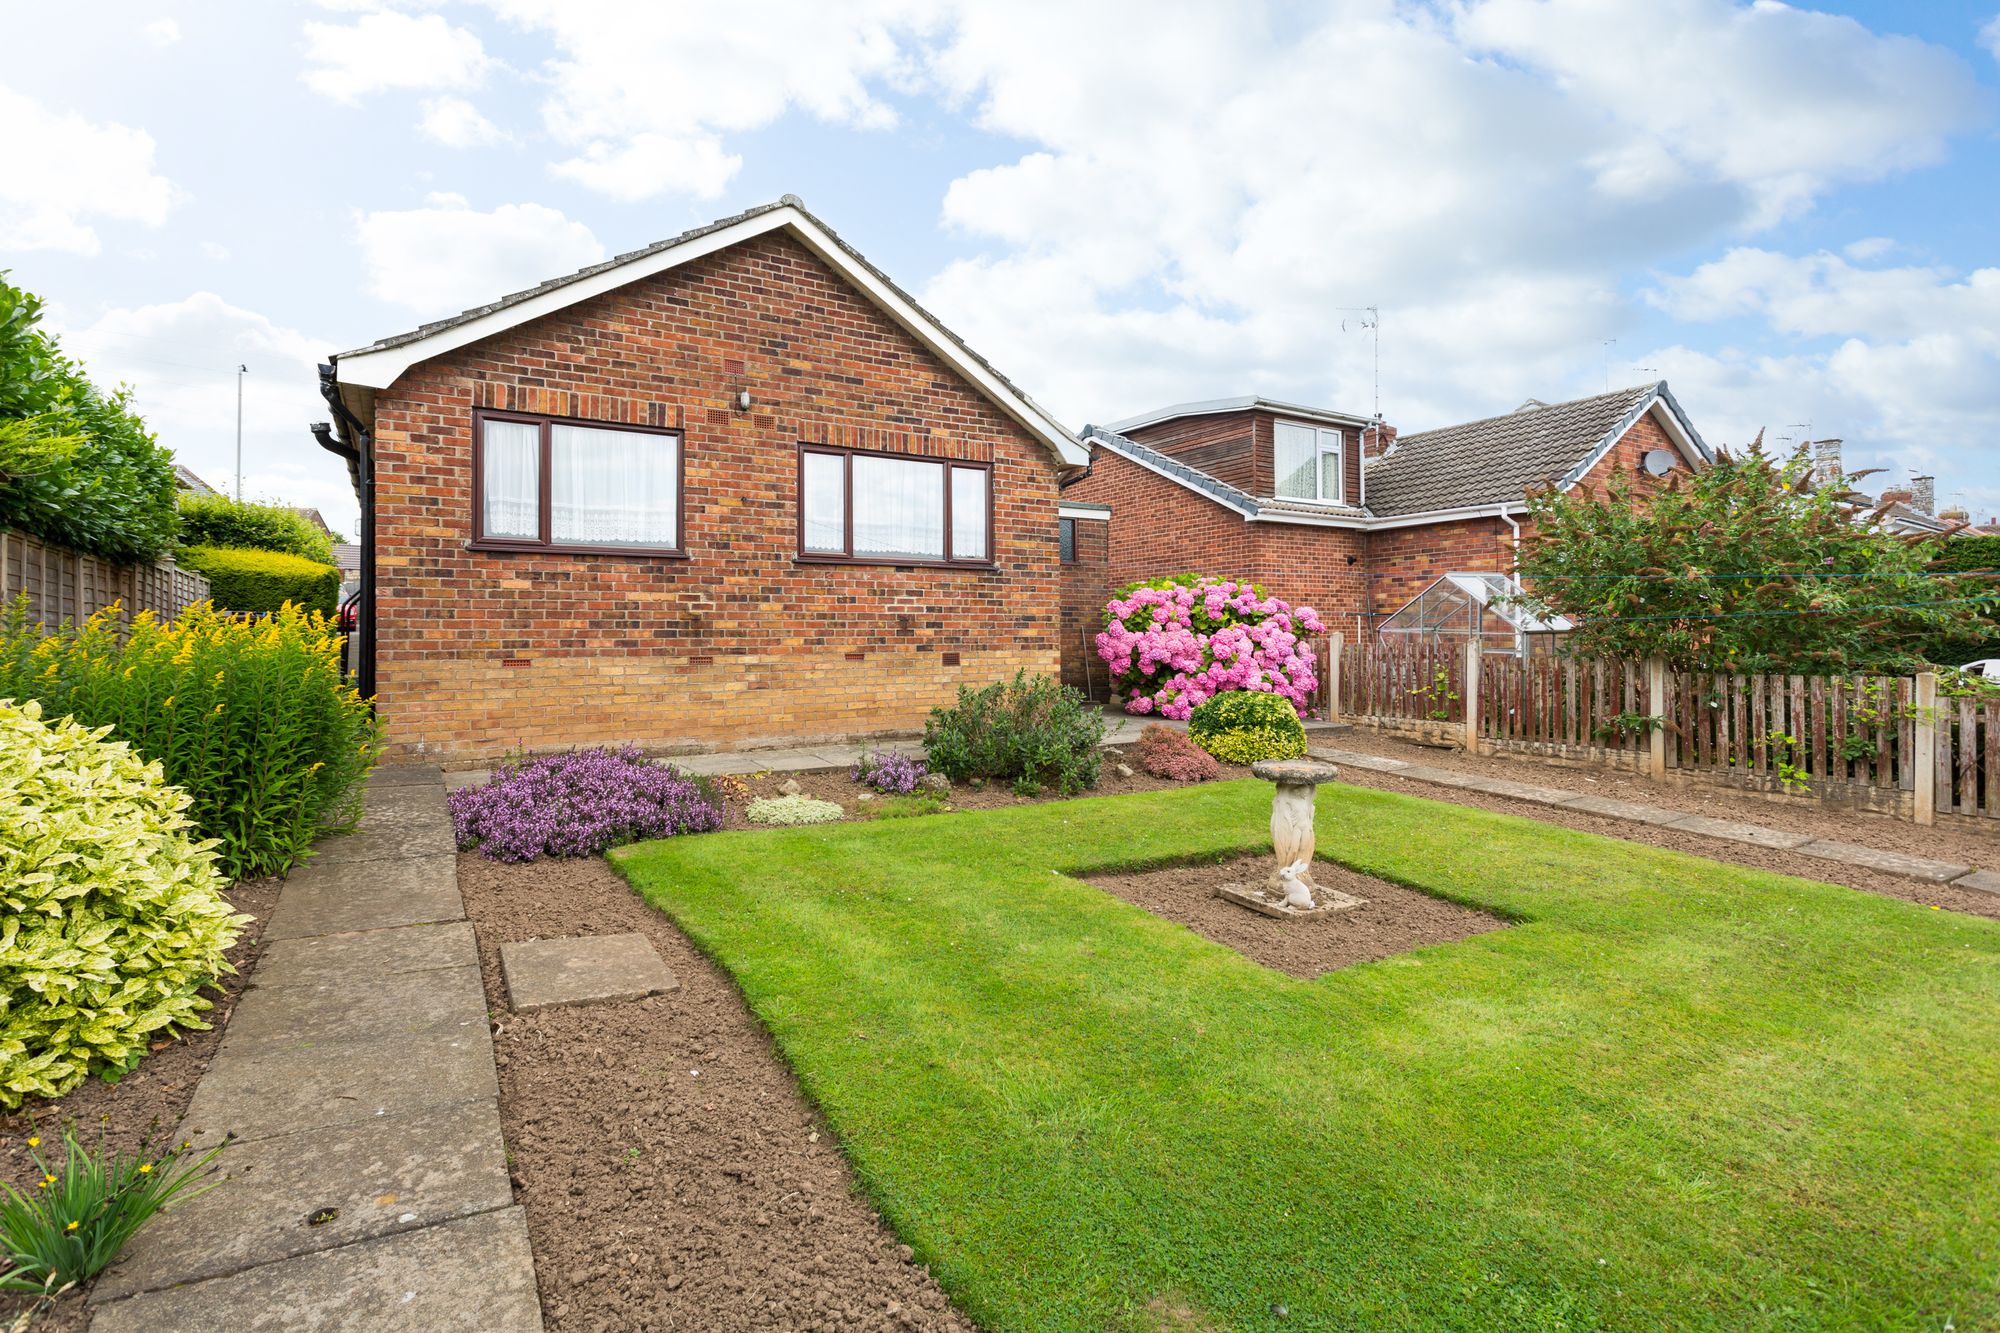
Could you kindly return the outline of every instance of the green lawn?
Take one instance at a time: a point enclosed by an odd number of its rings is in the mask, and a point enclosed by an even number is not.
[[[1078,872],[1266,847],[1269,786],[1231,785],[866,824],[678,838],[613,855],[633,883],[731,972],[832,1124],[876,1205],[987,1330],[1183,1328],[2000,1328],[2000,924],[1458,807],[1341,785],[1320,790],[1320,855],[1516,919],[1514,928],[1299,982],[1071,879]]]

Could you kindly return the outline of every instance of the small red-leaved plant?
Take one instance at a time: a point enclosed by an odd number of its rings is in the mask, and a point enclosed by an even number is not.
[[[1183,782],[1201,782],[1219,777],[1220,769],[1216,760],[1191,742],[1185,734],[1158,722],[1142,730],[1136,749],[1139,766],[1153,776]]]

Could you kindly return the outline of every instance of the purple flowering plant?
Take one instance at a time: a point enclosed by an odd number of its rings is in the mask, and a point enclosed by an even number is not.
[[[594,855],[624,843],[722,828],[722,813],[691,778],[676,770],[647,763],[636,748],[596,748],[504,764],[488,783],[450,792],[447,803],[460,849],[478,848],[487,858],[512,863],[532,861],[544,856],[575,857]]]
[[[929,771],[924,761],[905,754],[878,749],[860,757],[850,771],[850,779],[885,794],[910,794]]]

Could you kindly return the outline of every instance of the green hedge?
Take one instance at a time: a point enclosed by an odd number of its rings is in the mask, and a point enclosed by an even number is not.
[[[232,612],[275,613],[289,600],[306,610],[332,616],[337,612],[341,577],[338,568],[281,552],[214,547],[192,547],[180,552],[179,563],[208,577],[212,600],[218,608]]]
[[[201,496],[191,494],[180,497],[181,542],[187,547],[213,547],[284,552],[323,564],[334,563],[333,541],[327,534],[296,510],[279,505],[242,502],[223,495]]]
[[[1964,536],[1941,540],[1936,546],[1936,554],[1930,565],[1932,570],[1963,572],[2000,570],[2000,536]]]
[[[1307,752],[1307,737],[1297,712],[1289,701],[1276,694],[1259,691],[1229,691],[1211,698],[1194,709],[1189,720],[1189,739],[1221,762],[1246,765],[1261,759],[1281,759],[1301,757]]]

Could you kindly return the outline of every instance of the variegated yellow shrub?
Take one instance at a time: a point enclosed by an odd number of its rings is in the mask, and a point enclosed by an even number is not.
[[[143,761],[126,743],[105,739],[111,728],[88,729],[68,719],[46,725],[39,704],[0,699],[0,1108],[16,1109],[26,1096],[59,1096],[94,1071],[131,1066],[163,1029],[207,1027],[197,1016],[211,1005],[200,990],[229,967],[224,956],[249,918],[235,914],[224,898],[212,840],[197,840],[185,815],[188,795],[166,783],[160,763]]]

